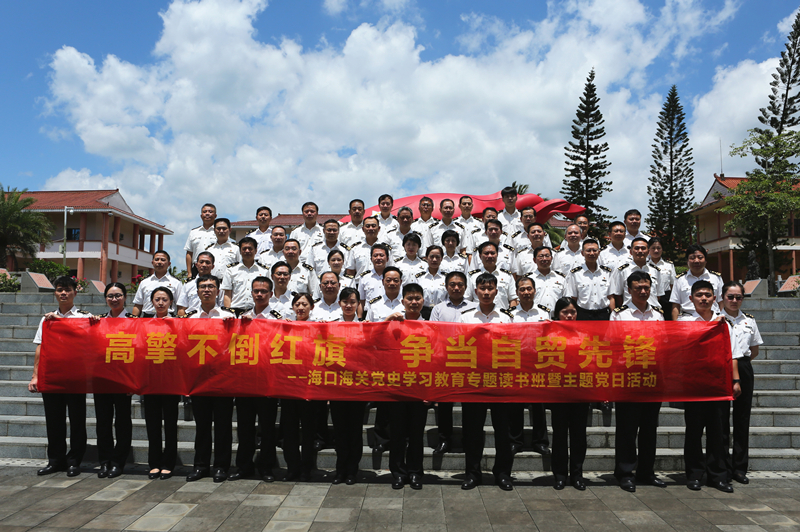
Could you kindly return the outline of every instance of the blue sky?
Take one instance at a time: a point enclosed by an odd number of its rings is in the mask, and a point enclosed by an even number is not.
[[[614,212],[647,205],[640,185],[647,176],[655,121],[666,91],[675,82],[684,105],[695,155],[696,195],[705,194],[713,171],[719,171],[719,140],[723,143],[726,175],[742,175],[750,163],[727,157],[728,145],[742,140],[767,101],[769,77],[786,39],[778,27],[798,6],[784,1],[702,1],[572,0],[563,2],[364,0],[236,0],[104,2],[29,1],[0,3],[0,91],[2,185],[30,189],[119,187],[137,212],[174,228],[179,242],[197,218],[193,211],[212,196],[233,219],[247,219],[255,206],[266,203],[283,212],[296,212],[306,196],[318,201],[325,211],[343,211],[349,197],[422,191],[486,194],[516,180],[549,197],[558,197],[563,175],[563,149],[588,69],[595,67],[608,136],[614,188],[606,200]],[[166,198],[178,208],[168,214],[154,206],[154,198]]]

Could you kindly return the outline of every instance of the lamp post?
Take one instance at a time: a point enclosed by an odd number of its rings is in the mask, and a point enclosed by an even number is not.
[[[75,210],[65,205],[64,208],[64,214],[63,237],[62,249],[63,253],[63,265],[66,266],[67,264],[67,214],[73,214]]]

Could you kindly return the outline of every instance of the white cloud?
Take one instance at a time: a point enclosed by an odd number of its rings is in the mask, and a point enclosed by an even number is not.
[[[777,28],[782,37],[786,37],[791,32],[793,24],[797,16],[800,11],[800,7],[798,7],[789,15],[783,19],[777,24]]]
[[[711,55],[716,59],[718,59],[724,52],[728,48],[729,44],[729,43],[725,42],[725,43],[713,51],[712,51]]]
[[[574,0],[550,4],[548,16],[523,28],[475,13],[463,17],[468,29],[459,41],[468,54],[447,56],[434,61],[422,61],[415,26],[398,20],[358,26],[340,49],[324,46],[307,50],[288,38],[275,45],[256,41],[252,22],[268,5],[262,0],[176,0],[162,15],[164,28],[151,65],[135,65],[109,55],[98,65],[93,58],[69,46],[56,51],[51,62],[49,110],[67,118],[88,152],[114,160],[121,169],[109,176],[67,169],[47,183],[49,188],[118,187],[136,212],[175,229],[174,248],[183,244],[186,230],[195,225],[200,204],[213,199],[222,214],[235,219],[250,219],[256,206],[267,203],[277,212],[297,212],[302,201],[314,198],[325,212],[345,212],[348,200],[357,196],[372,204],[382,191],[402,195],[428,191],[488,194],[516,180],[549,197],[560,197],[564,162],[563,148],[570,139],[570,126],[589,70],[594,67],[606,125],[614,191],[604,199],[615,217],[634,206],[647,209],[643,181],[649,174],[651,144],[663,95],[648,92],[648,69],[659,56],[678,62],[694,50],[693,39],[729,21],[737,5],[728,0],[719,11],[709,11],[691,0],[670,0],[655,14],[636,0]],[[413,2],[382,0],[382,9],[413,9]],[[726,115],[744,113],[742,104],[725,109]],[[324,9],[345,4],[327,0]]]
[[[334,16],[342,13],[347,7],[347,0],[324,0],[323,5],[324,10],[330,15]]]

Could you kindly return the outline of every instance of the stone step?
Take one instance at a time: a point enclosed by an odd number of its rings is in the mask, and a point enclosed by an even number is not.
[[[773,332],[760,332],[765,346],[796,346],[800,345],[800,337],[797,333]]]
[[[32,339],[20,339],[0,337],[0,354],[9,353],[29,352],[31,353],[35,352],[36,345],[32,343]]]
[[[800,462],[800,449],[772,449],[750,448],[750,466],[752,471],[796,471]],[[0,437],[0,457],[9,458],[46,459],[46,439],[30,437]],[[442,456],[433,456],[431,448],[425,448],[423,465],[426,471],[431,472],[439,470],[457,471],[464,469],[464,455],[460,453],[448,453]],[[584,471],[614,471],[614,449],[589,449],[584,464]],[[515,456],[514,471],[540,471],[549,475],[550,467],[550,458],[531,452],[522,452]],[[684,470],[682,450],[658,448],[655,467],[656,471],[680,471]],[[388,452],[377,455],[370,448],[366,447],[359,467],[364,470],[379,469],[388,469]],[[317,453],[316,467],[323,470],[335,470],[335,452],[330,448]],[[132,446],[132,451],[129,461],[140,463],[147,463],[147,441],[135,440]],[[194,455],[192,442],[179,442],[179,464],[184,465],[191,464]],[[494,460],[495,453],[493,448],[487,447],[484,452],[482,467],[483,471],[490,471]],[[84,463],[97,462],[96,440],[90,440]],[[277,452],[280,467],[285,469],[285,462],[281,448]],[[235,462],[236,453],[235,448],[232,455]]]
[[[800,360],[800,348],[796,347],[780,346],[766,346],[762,345],[759,349],[759,354],[756,360]]]
[[[800,407],[800,392],[788,390],[754,390],[753,401],[753,407]]]
[[[0,380],[11,381],[17,381],[28,382],[31,378],[33,370],[33,365],[29,366],[15,365],[0,365]],[[0,361],[4,361],[1,358]]]
[[[0,327],[0,337],[6,338],[23,339],[32,340],[35,336],[38,326],[18,325],[8,325],[6,326]]]
[[[765,374],[780,374],[785,375],[796,374],[800,374],[800,360],[794,361],[770,360],[762,360],[760,357],[752,361],[754,373],[758,375]]]
[[[35,346],[32,342],[31,344],[34,348],[29,351],[0,352],[0,365],[9,366],[22,366],[33,367],[35,359]]]
[[[800,312],[796,309],[748,309],[746,308],[742,310],[756,319],[760,328],[762,321],[777,320],[775,321],[784,320],[796,320],[800,319]]]
[[[753,310],[800,310],[800,298],[792,297],[780,297],[778,298],[747,298],[743,306],[743,311],[749,313]]]
[[[28,302],[0,303],[0,314],[23,314],[31,316],[42,316],[46,313],[56,310],[58,306],[54,298],[51,302]],[[89,300],[76,299],[74,303],[79,309],[94,313],[102,313],[107,312],[108,308],[104,302],[96,302]]]
[[[761,333],[770,332],[793,333],[800,330],[800,311],[794,320],[775,320],[771,319],[767,320],[757,320],[757,325]]]
[[[758,390],[800,390],[800,374],[760,374],[757,380],[756,378],[754,389]]]

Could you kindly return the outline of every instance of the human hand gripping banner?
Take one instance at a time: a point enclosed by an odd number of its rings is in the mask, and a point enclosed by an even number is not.
[[[373,323],[317,323],[268,320],[122,319],[105,318],[91,325],[88,319],[46,320],[39,369],[39,389],[44,392],[261,396],[321,400],[417,400],[459,402],[623,402],[731,400],[732,385],[730,340],[727,325],[717,322],[557,322],[473,325],[416,321]]]

